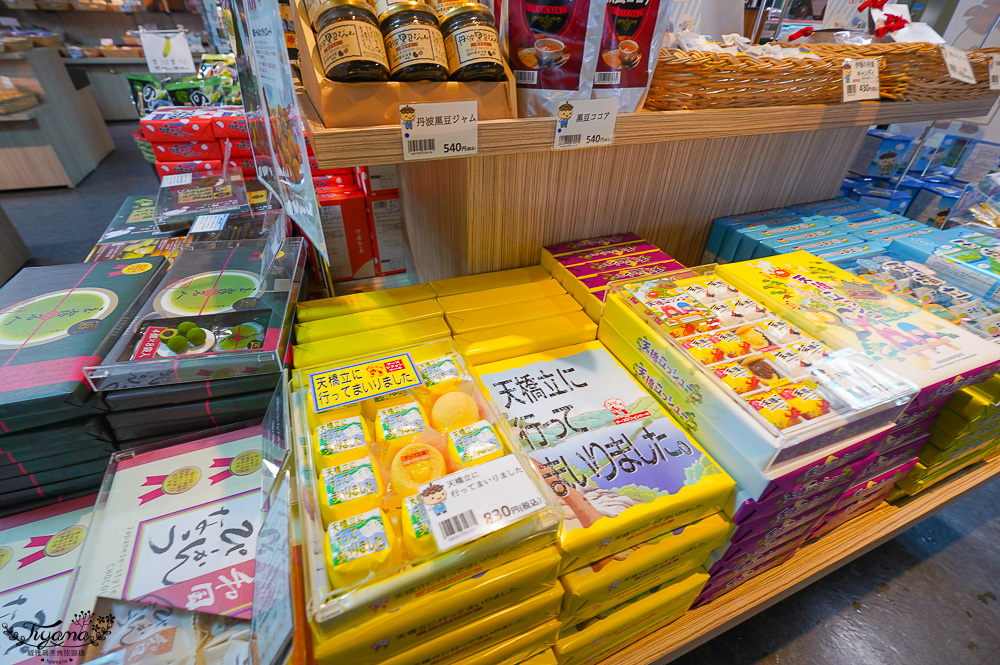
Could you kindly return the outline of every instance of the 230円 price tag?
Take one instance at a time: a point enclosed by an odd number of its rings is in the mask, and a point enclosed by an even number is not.
[[[608,145],[612,144],[617,115],[618,101],[615,97],[605,99],[590,99],[570,100],[557,107],[557,118],[553,149],[557,150]]]
[[[854,59],[846,58],[843,63],[843,102],[871,100],[878,100],[880,96],[878,60],[874,58],[862,59]]]
[[[404,160],[415,160],[457,156],[470,156],[478,153],[478,103],[474,101],[453,102],[400,105],[399,110]]]

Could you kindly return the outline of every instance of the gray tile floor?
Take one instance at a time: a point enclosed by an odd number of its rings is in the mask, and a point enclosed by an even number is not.
[[[1000,482],[994,482],[884,545],[680,659],[675,665],[1000,665]],[[31,249],[36,263],[62,263],[82,261],[126,196],[155,194],[159,183],[151,167],[143,161],[131,135],[136,123],[115,123],[109,126],[118,149],[75,189],[51,189],[0,194],[0,202]]]

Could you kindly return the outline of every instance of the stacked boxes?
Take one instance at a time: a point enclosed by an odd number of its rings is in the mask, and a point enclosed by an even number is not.
[[[732,526],[723,509],[730,504],[734,483],[714,462],[658,405],[599,342],[591,342],[478,366],[474,369],[525,453],[529,456],[565,512],[559,543],[562,556],[560,581],[564,591],[556,656],[561,665],[593,661],[682,615],[709,579],[703,568],[710,552],[724,541]]]
[[[716,219],[713,224],[706,247],[706,261],[724,263],[735,262],[804,250],[819,256],[838,255],[862,256],[880,250],[897,237],[932,232],[931,228],[916,223],[897,213],[873,204],[840,198],[819,202]],[[895,205],[895,195],[886,189],[888,199],[882,203]]]
[[[217,171],[222,169],[226,142],[230,143],[230,153],[233,167],[241,169],[244,175],[250,177],[256,175],[243,107],[170,107],[155,110],[140,120],[140,125],[144,136],[152,145],[156,157],[155,170],[161,178],[165,175]]]
[[[293,350],[296,366],[300,367],[396,347],[408,343],[454,337],[455,344],[472,363],[485,363],[596,338],[596,326],[582,313],[581,308],[544,269],[531,267],[435,281],[426,284],[300,303],[296,328],[297,344]],[[328,343],[336,337],[337,345]]]
[[[961,226],[924,235],[896,239],[891,249],[906,259],[923,263],[932,269],[944,279],[980,297],[990,299],[1000,292],[1000,272],[996,267],[996,260],[1000,253],[1000,238],[984,228]]]
[[[685,268],[671,257],[633,233],[623,233],[547,246],[543,248],[541,263],[583,307],[586,314],[595,322],[599,320],[607,287],[610,282],[623,279],[634,279],[681,270]]]

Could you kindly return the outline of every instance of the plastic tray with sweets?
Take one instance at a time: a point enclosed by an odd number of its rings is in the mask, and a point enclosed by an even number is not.
[[[560,513],[529,464],[509,442],[506,432],[499,427],[496,409],[481,392],[457,351],[445,340],[303,369],[296,373],[291,401],[300,480],[301,524],[305,541],[306,608],[318,640],[372,616],[374,611],[397,609],[430,588],[446,587],[482,570],[483,564],[498,565],[555,542]]]
[[[0,289],[0,381],[4,389],[0,396],[0,421],[11,419],[23,424],[28,416],[53,412],[71,412],[76,407],[85,407],[78,415],[92,412],[87,403],[90,390],[84,379],[82,369],[90,361],[102,358],[160,277],[164,261],[160,256],[143,259],[25,268]],[[31,421],[28,426],[38,426],[39,421]]]
[[[893,423],[916,391],[908,381],[851,349],[835,351],[781,318],[777,313],[716,274],[714,265],[695,269],[699,276],[673,279],[669,276],[610,285],[601,326],[613,328],[617,340],[644,353],[668,381],[675,414],[714,455],[729,449],[763,471]]]
[[[182,251],[150,297],[145,302],[103,360],[90,364],[83,370],[94,389],[108,391],[210,380],[216,378],[274,373],[282,369],[291,327],[291,321],[304,267],[304,256],[301,239],[285,239],[266,276],[259,276],[260,248],[239,246],[223,249]]]
[[[859,351],[886,370],[903,377],[917,386],[919,391],[914,400],[917,405],[928,404],[992,376],[1000,365],[1000,347],[877,287],[864,279],[805,252],[795,252],[765,259],[718,267],[718,274],[778,312],[791,323],[840,352],[853,349]]]

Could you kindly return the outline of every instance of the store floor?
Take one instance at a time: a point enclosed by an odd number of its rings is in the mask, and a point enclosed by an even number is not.
[[[127,195],[156,195],[159,183],[152,166],[144,160],[132,136],[139,122],[116,122],[107,125],[117,148],[75,188],[51,188],[0,193],[0,205],[11,220],[32,253],[31,265],[73,263],[82,261],[110,222]]]
[[[994,482],[884,545],[674,662],[678,665],[1000,665],[1000,482]],[[0,204],[19,230],[37,263],[65,263],[83,260],[127,195],[155,195],[159,184],[151,167],[143,160],[131,136],[137,123],[114,123],[108,126],[118,148],[75,189],[52,189],[0,194]]]

